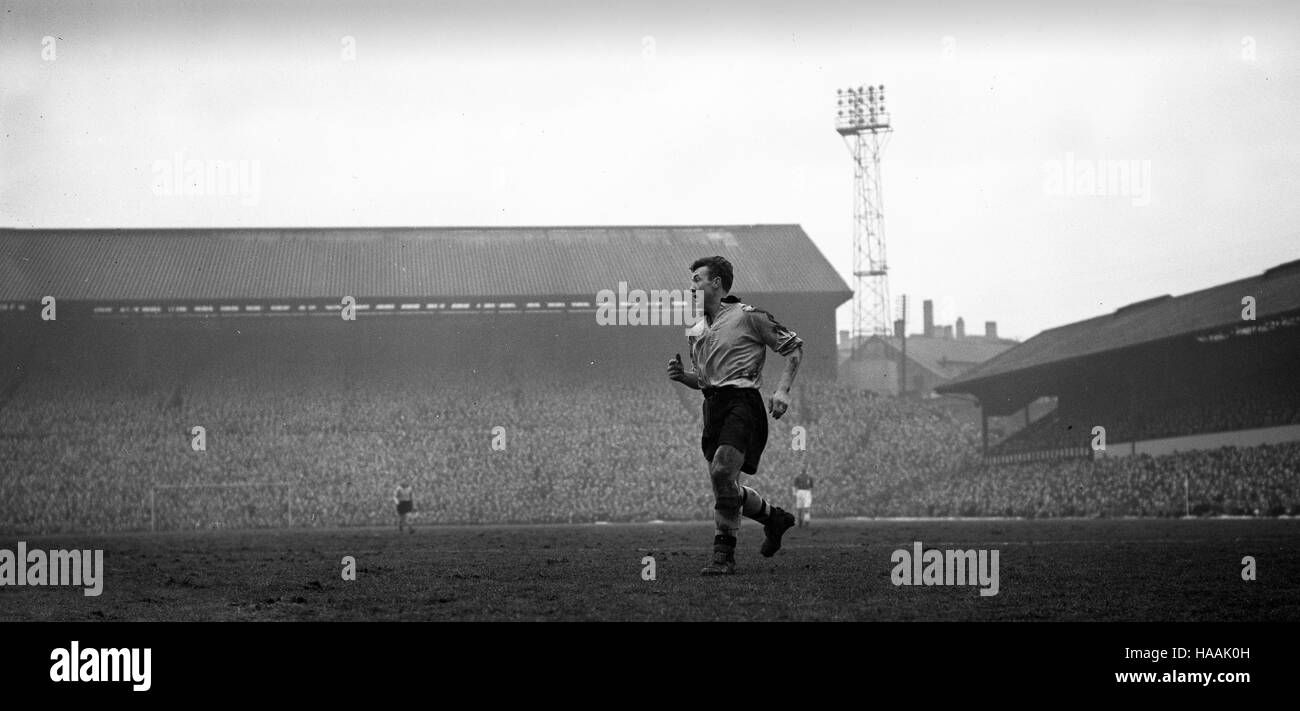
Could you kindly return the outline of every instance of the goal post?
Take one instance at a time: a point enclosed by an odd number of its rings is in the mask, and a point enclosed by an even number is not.
[[[292,485],[285,482],[250,482],[245,483],[211,484],[158,485],[151,486],[149,494],[150,532],[162,530],[228,529],[286,527],[293,527]]]

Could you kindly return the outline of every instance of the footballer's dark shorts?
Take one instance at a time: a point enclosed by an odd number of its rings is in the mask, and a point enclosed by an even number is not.
[[[767,413],[762,395],[758,389],[723,387],[704,389],[702,450],[705,457],[711,462],[719,446],[728,444],[745,454],[741,471],[748,474],[755,474],[768,437]]]
[[[409,500],[401,501],[397,504],[397,513],[400,515],[406,514],[412,511],[413,507],[413,502]]]

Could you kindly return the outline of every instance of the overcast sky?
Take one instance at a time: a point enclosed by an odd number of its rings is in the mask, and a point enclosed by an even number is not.
[[[911,321],[919,329],[921,299],[934,299],[940,324],[964,316],[970,333],[995,319],[1002,335],[1020,338],[1163,293],[1176,295],[1251,275],[1300,255],[1300,3],[1163,2],[1146,7],[1094,2],[1044,9],[1040,3],[670,2],[354,3],[200,2],[0,3],[0,224],[7,227],[466,226],[800,223],[847,281],[851,267],[853,164],[833,125],[837,87],[884,83],[895,130],[882,158],[891,293],[912,299]],[[243,166],[243,181],[222,187],[171,179],[173,174],[219,161]],[[1132,172],[1127,186],[1107,179],[1120,162]]]

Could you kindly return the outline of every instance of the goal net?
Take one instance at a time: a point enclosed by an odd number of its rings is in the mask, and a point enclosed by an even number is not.
[[[158,485],[150,489],[150,525],[152,531],[273,528],[293,527],[293,508],[290,485],[286,483],[242,483],[237,484],[185,485]]]

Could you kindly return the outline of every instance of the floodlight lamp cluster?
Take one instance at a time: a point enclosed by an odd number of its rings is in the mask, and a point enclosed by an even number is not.
[[[837,131],[844,135],[889,128],[889,115],[885,107],[884,85],[872,86],[868,85],[837,90],[837,106],[836,125]]]

